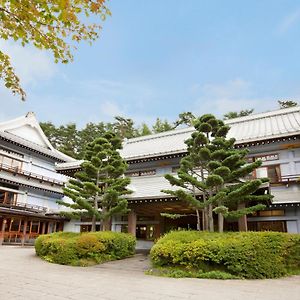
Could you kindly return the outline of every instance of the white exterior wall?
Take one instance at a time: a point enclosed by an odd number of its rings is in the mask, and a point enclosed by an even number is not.
[[[80,232],[80,224],[78,224],[78,220],[71,220],[69,221],[64,223],[64,227],[63,231],[66,232]]]
[[[29,172],[36,173],[34,174],[39,174],[46,177],[52,178],[56,180],[62,181],[66,181],[67,177],[63,175],[56,172],[55,167],[55,163],[54,161],[50,161],[45,158],[46,159],[42,159],[39,157],[37,157],[26,154],[24,158],[23,169]]]

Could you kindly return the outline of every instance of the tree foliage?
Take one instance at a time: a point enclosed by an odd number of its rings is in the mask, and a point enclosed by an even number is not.
[[[278,103],[280,107],[280,109],[282,109],[296,106],[299,104],[297,102],[290,100],[284,100],[280,101],[279,99]]]
[[[242,110],[238,112],[234,112],[232,111],[225,114],[224,115],[224,120],[234,119],[235,118],[251,115],[253,113],[254,109],[245,109],[247,110]]]
[[[106,0],[45,0],[41,1],[23,0],[20,1],[0,0],[0,39],[9,40],[20,42],[22,46],[30,44],[41,50],[49,50],[53,55],[55,62],[67,63],[73,60],[73,51],[76,47],[77,43],[84,40],[90,43],[98,38],[101,27],[100,22],[96,23],[89,22],[89,16],[99,16],[99,21],[104,19],[111,14],[109,10],[105,4]],[[8,55],[0,50],[0,76],[6,87],[11,89],[14,94],[19,94],[24,101],[26,95],[12,66]]]
[[[120,116],[116,116],[115,118],[115,122],[112,125],[113,130],[123,139],[126,138],[131,138],[139,135],[138,130],[134,128],[134,122],[133,120],[129,118],[125,118]]]
[[[165,193],[172,195],[176,197],[187,204],[197,212],[198,230],[200,230],[200,211],[202,211],[202,229],[207,230],[214,231],[213,215],[213,211],[219,215],[219,231],[223,231],[223,217],[236,219],[242,216],[253,213],[266,207],[260,203],[270,200],[271,195],[253,195],[267,179],[250,179],[246,177],[262,164],[260,160],[252,163],[247,163],[246,158],[248,151],[234,148],[235,139],[227,139],[226,136],[229,130],[229,126],[226,126],[223,121],[217,119],[212,115],[208,114],[198,118],[195,124],[195,130],[190,139],[186,140],[188,148],[188,155],[181,160],[179,169],[176,177],[168,174],[164,177],[170,182],[170,184],[179,188],[175,191],[171,190],[164,190]],[[238,204],[246,204],[248,207],[240,209]]]
[[[171,125],[167,120],[162,120],[159,118],[157,118],[155,123],[152,127],[153,129],[153,133],[159,133],[171,130],[173,129],[172,123]]]
[[[196,119],[195,115],[191,112],[182,112],[184,113],[180,113],[177,120],[174,123],[174,128],[176,128],[180,126],[181,125],[193,126]]]
[[[52,145],[60,151],[70,156],[78,159],[82,159],[86,150],[86,145],[102,135],[108,131],[112,131],[122,139],[131,138],[148,135],[153,133],[146,123],[142,123],[141,126],[136,126],[131,118],[125,118],[120,116],[116,116],[115,121],[106,123],[104,122],[95,123],[91,122],[86,124],[81,130],[77,128],[76,124],[72,123],[56,127],[52,122],[41,122],[40,125]],[[157,132],[161,132],[172,129],[171,124],[166,121],[162,122],[160,120],[156,122],[155,127]]]
[[[83,217],[92,219],[92,231],[95,231],[96,221],[100,221],[102,229],[108,231],[110,218],[114,215],[127,212],[127,201],[123,196],[130,193],[126,186],[130,183],[130,179],[124,177],[124,173],[127,168],[127,164],[121,157],[118,151],[121,147],[121,139],[111,132],[108,132],[93,142],[88,144],[86,150],[85,159],[81,166],[83,169],[75,174],[75,179],[71,179],[68,184],[64,189],[64,194],[72,200],[72,204],[66,201],[58,201],[58,203],[73,210],[71,211],[62,212],[62,215],[72,218],[81,218]]]

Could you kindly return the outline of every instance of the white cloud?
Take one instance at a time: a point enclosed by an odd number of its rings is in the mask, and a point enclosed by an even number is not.
[[[21,84],[26,87],[32,85],[36,85],[42,80],[47,80],[51,78],[55,75],[56,71],[56,67],[54,62],[49,56],[46,52],[39,50],[29,46],[27,47],[23,47],[17,44],[10,42],[0,41],[0,49],[11,57],[11,61],[12,65],[15,69],[17,74],[21,80]]]
[[[125,116],[126,114],[116,102],[105,100],[106,101],[101,101],[100,106],[100,114],[103,116],[107,117],[112,118],[116,116]]]
[[[280,34],[284,34],[286,32],[298,22],[300,18],[300,9],[297,10],[285,16],[279,25],[278,30],[278,31]]]
[[[253,88],[251,83],[240,78],[238,78],[224,83],[218,84],[207,84],[197,87],[197,100],[195,101],[194,108],[195,113],[199,114],[208,113],[213,113],[218,115],[222,115],[230,111],[238,111],[248,109],[255,109],[255,111],[264,111],[270,109],[272,106],[272,99],[268,98],[258,98],[253,96],[252,89]]]

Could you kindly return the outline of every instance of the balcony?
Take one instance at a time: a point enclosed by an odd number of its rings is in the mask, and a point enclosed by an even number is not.
[[[0,207],[4,207],[10,209],[14,209],[32,212],[39,213],[45,213],[47,210],[47,208],[42,206],[20,202],[18,200],[18,194],[12,192],[0,190]]]
[[[19,167],[13,167],[9,165],[2,163],[0,163],[0,170],[3,170],[12,174],[15,176],[18,175],[24,176],[30,179],[30,178],[38,180],[40,183],[45,182],[50,183],[52,185],[63,186],[65,182],[58,180],[48,177],[38,174],[23,170]]]
[[[297,183],[297,181],[300,185],[300,174],[293,174],[288,175],[283,175],[279,178],[277,182],[272,182],[272,184],[286,184],[284,185],[289,186],[290,183]]]
[[[22,202],[6,203],[0,202],[0,207],[4,207],[12,209],[16,209],[26,211],[38,213],[43,213],[47,212],[48,209],[45,207],[33,204],[23,203]]]

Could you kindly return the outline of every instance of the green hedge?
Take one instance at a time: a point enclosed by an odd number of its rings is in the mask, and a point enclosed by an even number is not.
[[[98,232],[82,233],[61,232],[38,236],[35,242],[35,246],[36,254],[42,258],[50,262],[67,265],[71,265],[86,266],[107,261],[121,259],[133,255],[135,251],[135,238],[129,234],[114,232]]]
[[[154,266],[161,267],[177,267],[187,270],[192,270],[197,273],[202,272],[206,272],[219,271],[243,278],[277,278],[300,270],[300,235],[274,232],[260,232],[212,233],[192,231],[175,231],[166,235],[157,241],[151,250],[151,258]]]

